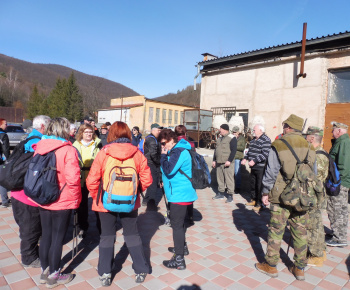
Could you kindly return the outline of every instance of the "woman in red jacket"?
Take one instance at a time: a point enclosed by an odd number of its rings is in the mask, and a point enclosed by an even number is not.
[[[114,258],[114,244],[116,240],[116,229],[118,216],[120,217],[123,229],[124,240],[127,246],[133,262],[133,268],[136,274],[136,282],[139,283],[143,282],[150,269],[145,257],[141,239],[139,235],[137,225],[138,209],[140,206],[140,192],[139,187],[143,192],[152,182],[152,178],[150,169],[147,164],[147,160],[141,152],[136,147],[131,144],[131,132],[127,124],[120,122],[115,122],[110,128],[107,140],[108,144],[102,148],[95,158],[86,181],[87,187],[93,200],[92,209],[99,214],[101,225],[101,231],[99,249],[99,255],[98,272],[102,286],[109,286],[111,283],[111,275]],[[109,180],[104,179],[106,165],[113,161],[114,158],[119,162],[132,163],[139,177],[140,187],[136,186],[137,194],[135,204],[131,212],[116,212],[105,209],[99,190],[100,182],[103,177],[105,187]]]
[[[40,278],[40,283],[45,284],[49,288],[53,288],[61,284],[66,284],[73,279],[73,274],[60,274],[60,267],[63,243],[64,238],[69,225],[70,217],[73,210],[78,208],[81,200],[80,173],[77,151],[73,147],[69,141],[70,123],[66,118],[56,118],[51,120],[47,128],[46,133],[37,144],[34,156],[37,154],[43,155],[55,150],[56,159],[57,177],[60,190],[62,190],[58,199],[53,203],[46,205],[39,205],[39,210],[42,228],[42,236],[39,249],[39,254],[41,265],[43,271]]]

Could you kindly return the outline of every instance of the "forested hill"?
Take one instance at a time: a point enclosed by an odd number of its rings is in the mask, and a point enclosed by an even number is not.
[[[200,95],[201,85],[197,83],[196,90],[197,91],[194,91],[194,87],[192,85],[185,88],[185,89],[177,91],[177,93],[170,93],[166,95],[160,97],[154,98],[154,100],[167,102],[171,103],[184,105],[196,107],[199,107],[200,99]]]
[[[53,64],[44,64],[32,63],[0,54],[0,105],[15,106],[21,105],[25,106],[28,99],[34,86],[37,85],[39,91],[45,94],[49,94],[54,87],[58,78],[68,78],[73,71],[81,93],[84,98],[84,102],[89,102],[89,98],[98,99],[100,108],[104,108],[110,106],[110,99],[122,96],[134,96],[139,94],[131,89],[119,83],[95,76],[86,74],[64,66]]]

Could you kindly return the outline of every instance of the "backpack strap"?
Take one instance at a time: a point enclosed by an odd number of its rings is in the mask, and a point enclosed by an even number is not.
[[[322,150],[318,150],[317,149],[316,154],[321,154],[326,156],[329,157],[329,154]]]
[[[302,163],[298,157],[294,150],[288,142],[284,139],[278,139],[281,141],[286,145],[293,155],[297,161],[297,164],[301,164]],[[308,152],[309,152],[308,150],[305,160],[307,160],[308,156]]]
[[[186,176],[191,183],[192,181],[192,180],[180,167],[179,172],[184,175],[185,175],[185,178]],[[186,149],[187,150],[190,152],[190,150]]]

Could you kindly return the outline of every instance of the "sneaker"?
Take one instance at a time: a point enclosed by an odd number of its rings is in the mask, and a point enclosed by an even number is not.
[[[256,269],[262,273],[263,273],[273,278],[277,278],[278,276],[278,272],[276,267],[271,266],[266,262],[262,262],[264,263],[256,263],[255,265]]]
[[[304,271],[303,269],[299,269],[298,267],[293,264],[290,268],[289,266],[289,271],[294,275],[296,279],[300,281],[304,281],[305,279]]]
[[[103,287],[107,287],[111,285],[111,273],[106,274],[105,272],[102,276],[99,276],[99,281],[100,279],[101,284]]]
[[[22,263],[23,266],[27,268],[29,267],[34,268],[40,268],[41,266],[40,259],[38,258],[37,257],[34,261],[27,265],[27,264]]]
[[[251,201],[245,204],[247,206],[255,206],[256,205],[256,201],[254,200]]]
[[[186,267],[185,260],[183,256],[174,254],[170,260],[167,260],[163,261],[163,264],[165,267],[179,270],[183,270],[187,268]]]
[[[308,258],[307,265],[317,267],[321,267],[323,266],[323,262],[324,260],[323,256],[321,257],[317,257],[313,256]]]
[[[144,282],[145,279],[147,275],[147,273],[139,273],[141,274],[136,274],[135,282],[137,283],[141,283]]]
[[[342,242],[335,240],[334,236],[332,239],[328,240],[326,240],[326,242],[327,246],[336,247],[346,247],[348,244],[346,242]]]
[[[227,203],[232,203],[233,201],[233,199],[232,195],[230,195],[226,198],[228,199],[224,202]]]
[[[9,202],[5,203],[2,203],[1,206],[3,208],[7,208],[12,207],[11,203]]]
[[[216,196],[215,196],[212,198],[213,200],[218,199],[224,199],[224,195],[220,193],[217,193]]]
[[[325,234],[325,240],[329,240],[333,238],[333,234]]]
[[[184,249],[184,255],[187,255],[185,256],[189,255],[189,251],[187,245],[188,244],[185,244]],[[168,247],[168,251],[174,253],[175,253],[175,247]]]
[[[48,267],[41,273],[40,278],[40,284],[46,284],[47,282],[47,281],[49,274],[49,267]]]
[[[47,278],[46,287],[51,289],[60,285],[69,283],[73,278],[74,277],[73,274],[61,274],[60,271],[57,271],[52,274],[50,274]]]

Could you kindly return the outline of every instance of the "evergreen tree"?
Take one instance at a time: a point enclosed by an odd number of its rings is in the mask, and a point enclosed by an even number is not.
[[[43,114],[45,113],[43,111],[44,95],[39,93],[37,86],[35,85],[29,98],[29,100],[27,106],[28,118],[32,118],[31,119],[38,115]]]
[[[62,79],[62,81],[59,77],[56,82],[55,88],[51,91],[47,101],[48,112],[50,117],[52,118],[59,117],[68,117],[68,112],[69,104],[67,104],[68,100],[66,92],[67,83],[66,79]]]
[[[77,86],[75,77],[73,71],[67,81],[66,93],[69,100],[68,116],[67,117],[70,121],[74,121],[81,120],[83,117],[83,98],[79,91],[79,87]]]

